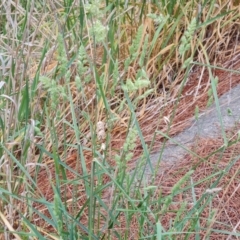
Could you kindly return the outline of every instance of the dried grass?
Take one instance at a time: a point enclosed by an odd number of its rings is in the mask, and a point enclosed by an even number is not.
[[[146,65],[149,78],[155,79],[154,93],[141,101],[137,106],[136,113],[146,143],[150,145],[155,130],[168,131],[168,121],[176,107],[176,112],[169,132],[169,136],[174,136],[188,127],[190,118],[194,116],[195,107],[199,106],[200,112],[205,110],[208,99],[207,92],[210,87],[208,72],[205,67],[194,67],[180,96],[178,96],[184,72],[181,68],[182,61],[178,56],[178,51],[177,47],[184,29],[190,20],[183,18],[177,32],[170,40],[167,46],[162,48],[164,38],[159,35],[159,40]],[[228,69],[239,69],[240,65],[239,29],[238,22],[232,22],[235,11],[240,12],[240,6],[227,2],[216,9],[212,17],[216,16],[226,9],[234,9],[234,11],[223,18],[208,26],[201,36],[196,36],[192,43],[192,50],[195,49],[198,37],[202,40],[202,44],[206,47],[210,62],[214,65],[220,65]],[[238,162],[221,181],[220,185],[223,189],[212,202],[216,212],[213,223],[207,229],[211,227],[232,231],[232,229],[240,231],[238,217],[240,213],[237,174],[239,170]],[[89,114],[91,122],[95,123],[106,120],[104,105],[96,100],[96,84],[92,82],[84,84],[82,92],[78,92],[73,82],[71,86],[71,91],[76,109],[76,115],[79,121],[82,142],[86,147],[91,148],[91,142],[90,125],[80,113],[83,109]],[[75,134],[72,128],[64,124],[63,119],[70,122],[72,117],[70,107],[65,105],[59,105],[62,115],[62,120],[55,125],[58,137],[59,145],[58,153],[61,160],[81,175],[82,171],[80,164],[79,155],[75,148],[67,148],[67,154],[62,147],[65,142],[75,144]],[[131,113],[126,109],[118,114],[118,108],[122,98],[122,91],[118,89],[109,101],[111,111],[117,119],[112,128],[108,130],[111,140],[108,156],[109,164],[114,165],[113,155],[121,148],[126,138],[126,134]],[[175,166],[165,166],[164,177],[160,174],[156,180],[156,185],[160,186],[164,194],[168,194],[171,187],[185,173],[186,169],[190,169],[197,161],[190,156],[187,156]],[[44,167],[40,167],[37,178],[38,188],[34,195],[44,197],[49,201],[53,201],[53,192],[51,186],[55,173],[53,160],[48,157],[44,157]],[[215,155],[197,168],[193,176],[194,182],[202,179],[212,173],[216,167],[222,169],[239,150],[240,145],[231,147],[224,153],[220,165]],[[219,97],[240,82],[239,75],[221,70],[215,70],[214,75],[219,77],[218,90]],[[75,211],[75,207],[80,209],[86,200],[86,195],[80,183],[77,189],[70,183],[63,186],[61,190],[70,205],[74,190],[78,193],[77,206],[69,207],[69,211]],[[123,63],[128,55],[128,50],[131,40],[130,36],[136,31],[137,27],[126,24],[120,27],[126,30],[120,41],[120,64],[123,68]],[[193,151],[202,156],[207,155],[222,144],[221,139],[199,139]],[[54,43],[46,57],[40,72],[51,76],[57,65],[56,56],[54,50]],[[118,231],[131,227],[132,239],[137,239],[139,229],[136,222],[137,214],[130,224],[126,224],[125,218],[122,214],[119,218],[120,225]],[[146,19],[144,23],[144,35],[148,34],[151,40],[156,30],[153,21]],[[39,97],[34,104],[38,105],[37,113],[43,110],[43,99],[46,95],[45,91],[39,88]],[[129,170],[133,167],[137,158],[142,154],[142,148],[140,140],[135,150],[134,158],[129,164]],[[100,61],[103,54],[103,47],[98,47],[96,51],[98,71],[108,71],[100,66]],[[87,168],[90,172],[93,157],[91,150],[85,150],[84,155],[87,164]],[[49,129],[42,129],[47,141],[46,150],[52,152],[52,145]],[[46,26],[41,33],[45,38],[49,38],[54,42],[51,26]],[[204,64],[204,56],[200,48],[195,51],[194,60]],[[126,75],[134,80],[138,69],[137,64],[133,64]],[[157,136],[151,151],[157,151],[163,140],[161,136]],[[168,229],[169,220],[174,218],[174,214],[168,213],[161,222]],[[197,198],[203,194],[207,186],[203,184],[197,187],[196,192]],[[35,224],[43,229],[49,228],[42,220],[34,218]],[[40,204],[35,204],[35,208],[47,215],[47,209]],[[34,77],[38,63],[34,63],[28,74]],[[204,9],[201,19],[203,23],[208,19],[208,9]],[[207,224],[203,217],[208,217],[208,209],[206,209],[201,217],[203,227]],[[211,233],[211,239],[224,239],[224,236],[216,233]],[[40,25],[38,19],[32,18],[32,26],[38,29]],[[91,59],[96,59],[89,45],[88,52]],[[223,221],[233,228],[229,229],[217,223]],[[75,177],[71,172],[67,171],[67,180]],[[81,220],[83,224],[87,223],[87,212]],[[186,200],[186,196],[178,195],[179,201]],[[201,232],[201,239],[206,236],[208,230]],[[168,32],[171,28],[171,24],[164,30]],[[111,79],[105,84],[111,86]],[[37,154],[33,162],[37,162],[38,156]],[[104,90],[107,96],[107,86]],[[102,142],[98,142],[98,149]],[[41,143],[42,139],[35,141]],[[191,206],[189,197],[189,210]],[[24,9],[18,9],[20,13]],[[105,182],[109,181],[106,176]],[[184,236],[179,236],[180,240]],[[43,42],[38,44],[42,46]],[[184,169],[180,170],[183,165]]]

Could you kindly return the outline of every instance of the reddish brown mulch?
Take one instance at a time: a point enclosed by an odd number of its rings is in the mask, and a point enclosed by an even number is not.
[[[159,215],[159,221],[164,229],[174,232],[172,229],[178,211],[184,202],[187,205],[175,224],[184,222],[182,229],[183,233],[169,235],[169,239],[176,237],[175,239],[184,239],[189,232],[189,239],[195,239],[196,235],[195,228],[190,228],[190,220],[195,217],[197,211],[199,214],[199,222],[200,228],[199,235],[200,239],[206,239],[208,236],[210,240],[227,239],[238,239],[238,237],[232,236],[231,232],[234,236],[234,232],[240,233],[240,142],[235,143],[231,146],[224,150],[223,147],[223,140],[219,138],[213,139],[198,138],[191,150],[195,152],[200,157],[206,160],[199,163],[199,158],[188,154],[174,165],[164,163],[164,165],[160,166],[161,172],[151,184],[157,186],[156,190],[152,197],[153,202],[161,196],[161,200],[170,195],[173,187],[189,170],[194,169],[194,173],[191,176],[194,186],[190,187],[191,183],[189,179],[181,188],[181,192],[175,194],[172,202],[165,212],[161,212],[163,205],[149,206],[154,213]],[[135,214],[130,223],[127,224],[124,214],[119,215],[119,227],[114,228],[120,232],[129,232],[130,240],[138,239],[140,230],[139,223],[140,214]],[[233,136],[231,140],[236,140],[236,133],[240,126],[240,125],[228,131],[229,140]],[[156,224],[156,220],[149,213],[149,220]],[[195,206],[197,201],[201,202],[194,212],[194,206]],[[220,150],[210,157],[207,157],[216,150]],[[196,200],[193,199],[192,189],[193,189]],[[187,216],[190,211],[193,211],[191,215]],[[218,176],[222,176],[220,180],[218,182]],[[225,234],[220,232],[225,230]],[[203,205],[204,209],[200,210]]]
[[[219,188],[218,191],[206,195],[200,206],[207,201],[208,195],[212,198],[206,206],[200,216],[200,222],[201,228],[200,235],[200,239],[205,239],[209,233],[210,239],[227,239],[228,236],[222,233],[211,231],[211,229],[230,232],[236,231],[239,235],[240,229],[240,162],[240,144],[239,142],[224,150],[223,149],[209,158],[205,158],[214,151],[221,148],[224,145],[222,139],[202,139],[196,139],[196,144],[192,150],[201,157],[207,159],[200,164],[199,163],[199,159],[188,154],[180,161],[173,166],[164,167],[165,171],[160,175],[158,177],[155,183],[161,190],[163,196],[169,194],[173,186],[185,175],[188,170],[196,168],[192,176],[192,180],[195,184],[216,173],[219,173],[215,176],[211,176],[211,180],[205,181],[194,186],[194,192],[196,196],[196,200],[198,200],[205,194],[207,189],[211,189],[214,183],[222,173],[223,175],[218,184],[213,188]],[[188,205],[188,212],[193,207],[193,196],[189,190],[175,196],[175,204],[171,204],[171,210],[178,209],[180,205],[184,200]],[[170,220],[174,220],[175,215],[173,211],[165,214],[160,218],[161,223],[166,229],[170,228]],[[235,140],[236,138],[236,130],[240,128],[238,124],[238,128],[234,128]],[[186,234],[182,234],[178,239],[183,239]],[[228,239],[239,239],[230,235]],[[229,170],[226,172],[221,172],[225,169]],[[209,224],[208,219],[212,219]],[[187,225],[185,231],[188,231]],[[193,238],[194,238],[195,234],[192,234]]]

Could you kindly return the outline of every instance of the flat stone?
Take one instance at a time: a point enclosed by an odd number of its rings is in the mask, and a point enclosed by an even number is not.
[[[173,163],[183,158],[183,157],[189,152],[185,149],[194,146],[194,142],[197,137],[212,138],[222,136],[222,132],[232,127],[239,122],[240,118],[240,84],[223,95],[218,99],[219,101],[221,115],[223,126],[222,130],[220,120],[217,110],[215,102],[211,107],[207,108],[205,112],[201,114],[197,121],[194,117],[190,119],[190,127],[182,132],[176,136],[168,140],[161,154],[161,150],[158,152],[150,155],[150,160],[154,170],[159,160],[164,161],[169,163]],[[146,166],[145,173],[150,175],[151,171],[149,166]]]

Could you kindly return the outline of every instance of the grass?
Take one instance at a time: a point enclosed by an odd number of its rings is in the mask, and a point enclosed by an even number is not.
[[[5,1],[0,4],[1,11],[0,24],[0,77],[0,134],[1,138],[0,157],[0,239],[211,239],[233,239],[240,236],[239,219],[233,214],[227,214],[228,220],[222,218],[222,213],[230,211],[227,207],[235,198],[239,187],[238,136],[225,131],[217,97],[238,83],[217,75],[217,69],[223,74],[239,74],[234,60],[238,53],[238,28],[239,10],[238,1],[183,1],[94,1],[87,3],[81,0],[47,1],[21,1],[17,3]],[[157,165],[150,160],[150,152],[163,150],[167,141],[186,127],[189,116],[203,109],[213,102],[217,105],[222,140],[217,139],[209,150],[200,152],[205,143],[200,140],[196,149],[189,149],[188,161],[166,170],[160,155]],[[189,100],[186,96],[187,90],[194,92]],[[166,174],[163,179],[162,174],[163,168]],[[193,80],[195,72],[199,76]],[[151,172],[150,177],[144,170]]]

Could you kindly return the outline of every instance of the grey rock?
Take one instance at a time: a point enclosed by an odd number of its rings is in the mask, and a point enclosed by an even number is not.
[[[174,164],[177,161],[184,157],[188,151],[186,149],[192,147],[196,138],[196,137],[213,138],[221,135],[223,131],[232,127],[240,120],[240,84],[234,88],[220,97],[219,100],[220,109],[223,126],[223,129],[221,129],[221,124],[216,107],[215,103],[199,116],[198,121],[193,117],[190,121],[190,127],[176,136],[167,141],[167,142],[163,149],[161,155],[161,152],[157,152],[150,155],[150,160],[154,170],[159,160]],[[146,165],[145,174],[151,174],[150,167]]]

